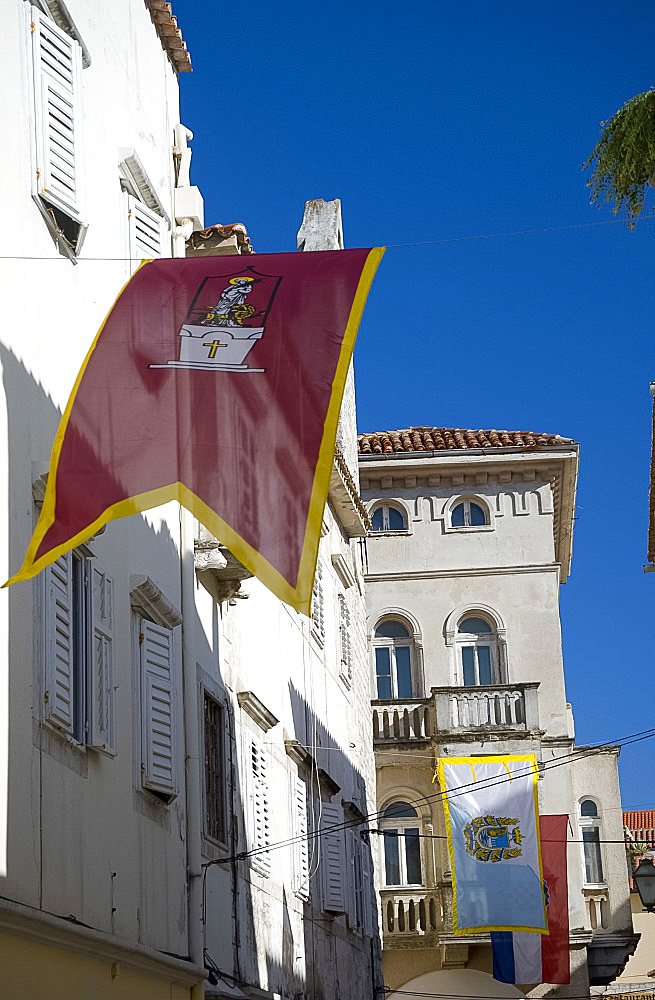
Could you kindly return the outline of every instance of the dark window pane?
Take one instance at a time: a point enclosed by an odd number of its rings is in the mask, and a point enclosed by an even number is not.
[[[451,525],[454,527],[460,527],[465,525],[465,511],[464,504],[460,503],[453,508],[451,516]]]
[[[473,686],[476,682],[475,676],[474,653],[475,652],[473,647],[463,647],[462,650],[463,676],[463,682],[465,686]]]
[[[458,631],[462,633],[475,634],[488,634],[492,632],[491,626],[483,619],[479,617],[468,617],[461,621],[458,627]]]
[[[402,801],[398,801],[390,804],[384,811],[383,816],[385,819],[389,819],[405,817],[414,817],[417,815],[416,811],[409,803]]]
[[[375,634],[376,637],[394,638],[409,638],[409,633],[406,627],[401,623],[397,621],[385,621],[376,627]]]
[[[397,646],[395,650],[398,698],[412,698],[412,687],[410,657],[410,648],[407,646]]]
[[[591,800],[584,800],[581,804],[580,812],[582,817],[596,817],[598,813],[596,804]]]
[[[489,646],[479,646],[477,649],[479,676],[479,683],[482,685],[490,685],[493,683],[492,676],[490,650]]]
[[[399,852],[397,830],[384,831],[385,875],[387,885],[400,885],[400,875]]]
[[[379,699],[384,699],[388,700],[392,698],[391,672],[390,651],[388,648],[377,648],[375,652],[377,683],[377,695]]]
[[[583,830],[583,843],[585,866],[585,875],[587,883],[598,884],[603,882],[603,876],[600,845],[599,830],[595,828],[593,829]]]
[[[422,883],[421,872],[419,829],[405,829],[406,873],[407,871],[406,883],[416,885]]]
[[[405,523],[405,519],[402,513],[394,507],[388,507],[388,521],[390,530],[404,530],[406,526]]]
[[[484,511],[480,506],[474,503],[470,503],[470,525],[475,526],[483,525],[486,523],[486,519]]]
[[[373,531],[377,531],[378,532],[383,530],[383,508],[377,508],[374,512],[371,518],[372,527]]]

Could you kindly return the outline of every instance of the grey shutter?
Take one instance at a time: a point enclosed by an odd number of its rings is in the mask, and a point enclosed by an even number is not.
[[[344,875],[345,869],[345,841],[343,829],[334,830],[330,829],[342,823],[342,813],[340,807],[331,803],[323,803],[320,836],[321,863],[323,898],[323,910],[334,913],[345,913]]]
[[[144,203],[131,195],[127,195],[128,207],[130,258],[133,262],[161,257],[162,249],[162,218]]]
[[[140,641],[142,677],[143,754],[142,767],[142,782],[144,787],[171,799],[177,794],[176,774],[175,713],[175,690],[173,680],[174,650],[174,633],[142,618]]]
[[[355,862],[355,857],[357,849],[356,838],[357,836],[352,829],[345,829],[346,853],[345,883],[346,909],[349,928],[354,931],[357,927],[357,907],[356,903],[357,889],[357,874]]]
[[[114,659],[113,636],[113,587],[111,579],[92,564],[88,564],[91,589],[91,611],[92,633],[90,638],[91,644],[88,745],[97,749],[111,756],[115,755],[114,742]]]
[[[82,58],[81,46],[34,6],[30,8],[36,124],[36,144],[37,194],[76,219],[80,218],[82,210],[81,125],[82,118],[80,102]]]
[[[371,856],[369,846],[363,844],[361,854],[362,896],[363,920],[363,926],[364,934],[369,937],[374,936],[375,930],[377,926],[377,894],[372,892],[371,885]]]
[[[45,616],[46,634],[46,672],[45,717],[48,721],[72,735],[73,731],[73,682],[75,637],[73,627],[73,604],[72,557],[69,553],[60,557],[46,569],[46,612]]]
[[[298,838],[294,845],[294,891],[301,899],[308,900],[310,895],[309,884],[308,829],[307,802],[307,791],[305,782],[298,775],[292,775],[292,807],[295,819],[294,826],[294,835]]]
[[[268,779],[268,759],[263,747],[258,741],[251,739],[249,743],[250,755],[250,769],[252,804],[252,849],[257,851],[251,858],[251,867],[263,875],[268,876],[270,872],[270,852],[266,849],[270,844],[270,813]]]

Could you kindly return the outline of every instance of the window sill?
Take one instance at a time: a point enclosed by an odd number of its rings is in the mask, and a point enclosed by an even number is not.
[[[386,537],[393,536],[409,536],[413,533],[407,529],[402,530],[390,531],[371,531],[367,537],[368,538]]]
[[[451,533],[464,534],[482,532],[489,532],[494,530],[494,524],[485,524],[487,525],[467,526],[462,526],[458,527],[450,525],[445,525],[445,533]]]

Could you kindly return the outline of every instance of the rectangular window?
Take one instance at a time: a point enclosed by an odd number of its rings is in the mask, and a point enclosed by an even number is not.
[[[603,874],[599,830],[598,828],[582,829],[585,870],[585,881],[589,884],[603,884]]]
[[[31,44],[33,95],[34,102],[33,143],[35,158],[32,191],[50,228],[62,248],[74,254],[79,252],[86,227],[83,220],[82,133],[81,89],[82,49],[79,43],[36,7],[28,4],[26,8]]]
[[[346,872],[345,839],[343,824],[343,811],[337,804],[322,802],[322,812],[321,829],[319,838],[323,900],[323,909],[328,912],[341,914],[346,912],[346,904],[344,878]]]
[[[320,559],[317,563],[313,585],[311,608],[311,633],[314,638],[321,647],[325,644],[325,616],[324,601],[323,578],[323,569]]]
[[[219,703],[205,692],[204,697],[204,767],[205,789],[205,832],[209,837],[222,843],[226,842],[225,817],[225,777],[223,731],[223,710]]]
[[[128,194],[127,196],[129,241],[129,255],[132,267],[136,266],[140,261],[162,257],[162,218],[142,201]]]
[[[397,677],[398,697],[402,699],[412,699],[412,688],[411,665],[410,650],[409,646],[396,645],[395,649],[396,669]]]
[[[85,550],[76,550],[58,558],[44,573],[46,596],[45,619],[45,719],[74,740],[110,755],[114,755],[113,603],[113,584],[106,574],[99,570]]]
[[[391,886],[401,884],[400,860],[399,849],[399,840],[397,830],[385,830],[383,834],[384,838],[385,869],[386,885]]]
[[[294,846],[294,892],[303,900],[309,900],[309,857],[308,832],[307,788],[305,782],[297,775],[291,774],[291,804],[293,819],[293,832],[296,839]]]

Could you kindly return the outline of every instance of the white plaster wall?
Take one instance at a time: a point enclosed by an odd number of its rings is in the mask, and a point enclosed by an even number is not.
[[[125,207],[119,184],[118,147],[135,147],[167,211],[172,216],[173,164],[171,150],[174,124],[179,121],[177,80],[142,0],[120,0],[104,5],[68,0],[67,7],[92,56],[92,65],[82,71],[87,238],[77,266],[59,255],[31,196],[29,45],[21,0],[4,4],[5,59],[2,73],[14,99],[3,104],[3,133],[11,154],[5,162],[4,183],[13,222],[4,250],[26,259],[2,260],[4,314],[0,342],[3,381],[1,410],[7,413],[7,429],[0,442],[0,489],[10,526],[0,553],[0,571],[4,580],[19,567],[31,534],[35,514],[31,490],[32,481],[45,471],[58,421],[82,361],[99,326],[128,275]],[[168,808],[157,804],[139,791],[133,682],[133,658],[129,580],[132,573],[150,576],[179,609],[179,520],[176,504],[144,516],[113,524],[91,544],[100,565],[115,579],[116,759],[68,745],[51,731],[40,728],[42,690],[39,579],[14,586],[0,598],[8,611],[9,629],[3,632],[2,661],[10,676],[9,820],[7,874],[0,884],[3,896],[66,915],[122,938],[178,954],[187,954],[186,869],[183,763],[180,751],[180,794]]]

